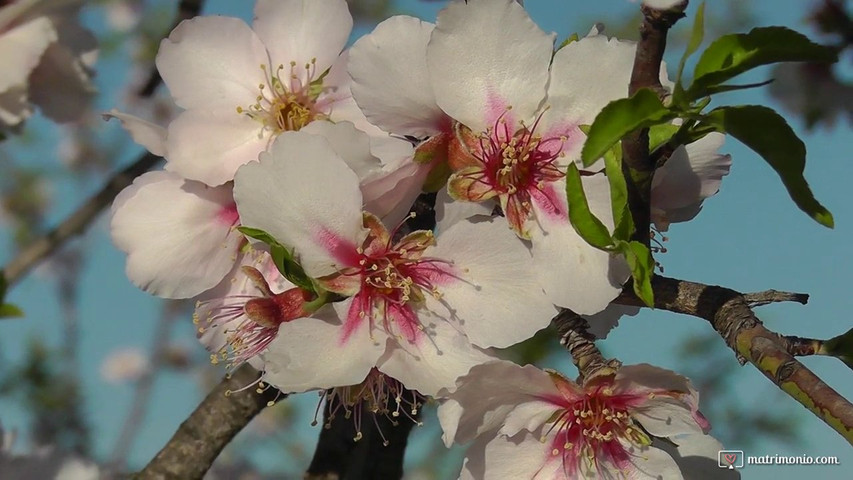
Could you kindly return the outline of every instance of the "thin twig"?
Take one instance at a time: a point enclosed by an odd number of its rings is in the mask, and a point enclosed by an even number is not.
[[[825,383],[795,358],[790,351],[791,347],[786,338],[768,330],[755,315],[743,295],[731,289],[664,277],[656,275],[652,281],[655,303],[655,308],[699,317],[708,320],[739,358],[750,362],[781,389],[842,435],[853,446],[853,404]],[[617,299],[617,303],[625,305],[644,306],[642,301],[638,299],[629,285]]]
[[[161,158],[147,152],[129,166],[113,176],[101,190],[50,232],[31,243],[14,258],[2,269],[9,286],[16,284],[23,276],[43,260],[53,254],[68,240],[78,234],[82,233],[97,217],[103,209],[110,205],[119,192],[132,183],[135,178],[151,169],[159,163]]]
[[[181,425],[169,441],[144,469],[132,477],[135,480],[197,480],[202,478],[224,447],[259,413],[271,402],[275,400],[276,393],[275,389],[266,389],[259,393],[253,388],[243,389],[257,380],[260,373],[246,363],[220,382]]]
[[[747,303],[749,303],[751,307],[763,306],[768,304],[780,302],[794,302],[806,305],[809,299],[809,295],[802,293],[786,292],[774,290],[771,289],[759,292],[749,293],[742,294]]]

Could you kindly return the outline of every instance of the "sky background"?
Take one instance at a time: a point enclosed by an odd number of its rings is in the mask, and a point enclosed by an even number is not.
[[[757,312],[771,330],[786,334],[829,339],[851,327],[849,273],[853,267],[850,253],[853,224],[849,182],[853,175],[850,148],[853,141],[848,122],[806,133],[801,120],[785,114],[808,146],[806,176],[818,198],[835,216],[836,229],[824,229],[796,208],[774,172],[758,156],[730,138],[721,151],[733,154],[731,174],[724,179],[720,194],[706,202],[703,211],[691,222],[671,226],[667,253],[656,257],[665,267],[667,276],[726,286],[743,292],[775,289],[810,293],[809,305],[783,304],[761,307]],[[80,240],[86,247],[86,265],[80,279],[81,370],[88,418],[93,426],[95,453],[102,458],[109,454],[134,394],[131,386],[107,384],[99,375],[100,364],[111,351],[132,346],[148,350],[162,304],[131,285],[124,274],[124,254],[112,247],[106,215]],[[725,395],[715,401],[737,403],[745,408],[785,412],[803,433],[795,443],[757,438],[746,455],[835,455],[841,459],[842,467],[751,466],[742,471],[744,479],[843,478],[841,472],[853,466],[853,451],[846,441],[779,390],[750,365],[734,370]],[[602,344],[604,351],[628,364],[645,362],[684,372],[683,358],[674,353],[687,337],[711,330],[703,320],[659,311],[645,311],[635,317],[622,319],[621,324]],[[61,313],[51,284],[43,268],[13,288],[8,299],[23,308],[28,317],[0,323],[0,359],[6,366],[22,361],[28,338],[36,337],[57,345],[61,335]],[[165,372],[157,378],[149,411],[130,458],[132,466],[140,467],[158,451],[202,397],[195,374]],[[38,117],[27,126],[32,142],[16,137],[0,147],[19,162],[35,164],[56,176],[48,224],[58,223],[101,186],[103,179],[64,180],[57,157],[58,130]],[[563,0],[527,0],[528,11],[544,31],[556,31],[561,39],[573,32],[586,33],[594,21],[620,25],[639,7],[628,1],[570,2]],[[104,58],[98,66],[96,109],[125,108],[122,90],[128,81],[130,62],[126,52]],[[804,19],[810,2],[799,0],[749,2],[756,25],[782,25],[808,32]],[[802,362],[847,398],[853,398],[853,373],[833,358],[804,358]],[[115,165],[126,165],[140,153],[116,124],[98,126],[98,138],[120,142]],[[250,21],[252,1],[209,0],[204,13],[237,16]],[[0,399],[0,417],[5,427],[26,430],[27,421],[18,403]],[[432,22],[444,2],[397,1],[398,9]],[[173,336],[196,356],[207,356],[194,337],[192,323],[188,317],[176,323]],[[776,105],[764,89],[721,95],[721,103]],[[434,422],[416,433],[409,455],[414,462],[436,443]],[[304,439],[304,449],[312,452],[317,433],[308,413],[295,420],[292,433]],[[716,356],[702,368],[724,369],[736,360],[719,338]],[[12,256],[11,233],[0,223],[0,266]],[[708,15],[723,17],[717,26],[726,29],[726,1],[708,1]],[[86,11],[83,20],[97,33],[104,33],[104,19],[99,11]],[[317,395],[307,394],[293,401],[302,413],[313,411]],[[680,22],[676,30],[688,30],[698,2],[691,2],[687,20]],[[453,478],[459,464],[443,464],[444,478]],[[770,71],[764,70],[739,82],[766,80]],[[676,66],[681,49],[668,51],[668,63]],[[356,30],[353,38],[370,30],[367,26]],[[306,465],[292,465],[294,475]],[[222,374],[211,365],[207,373]],[[574,375],[574,370],[561,363],[567,373]],[[740,445],[728,444],[727,449],[741,449]]]

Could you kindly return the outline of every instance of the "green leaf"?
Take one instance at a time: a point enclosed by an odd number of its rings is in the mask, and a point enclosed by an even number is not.
[[[4,304],[0,304],[0,319],[7,318],[19,318],[24,316],[24,312],[18,307],[14,305],[6,303],[2,303]]]
[[[632,274],[634,293],[648,306],[654,309],[654,296],[651,284],[651,279],[653,275],[654,261],[650,250],[642,243],[635,241],[626,242],[624,241],[617,241],[616,246],[617,250],[624,254]]]
[[[679,130],[681,126],[670,123],[664,123],[649,127],[649,145],[650,151],[653,151],[670,140]]]
[[[711,111],[703,120],[721,131],[731,135],[762,156],[781,178],[791,197],[798,207],[822,225],[833,228],[834,221],[831,213],[817,201],[803,175],[806,157],[806,147],[783,118],[773,110],[764,106],[746,105],[742,106],[721,107]]]
[[[569,210],[569,218],[573,226],[580,236],[589,244],[600,249],[607,249],[613,245],[613,240],[607,227],[591,212],[584,192],[579,170],[572,161],[567,168],[566,181],[566,191]]]
[[[635,130],[670,121],[676,115],[664,106],[656,94],[648,89],[641,89],[632,97],[611,102],[598,114],[590,127],[588,136],[582,150],[583,166],[589,166],[600,158],[617,142],[627,134]]]
[[[780,62],[796,62],[800,61],[819,62],[835,62],[838,58],[837,48],[816,44],[800,33],[784,27],[775,26],[756,28],[745,34],[733,34],[722,36],[711,44],[702,54],[695,68],[693,83],[687,92],[688,99],[695,99],[708,95],[707,88],[721,83],[742,73],[760,66]]]
[[[853,328],[845,333],[824,342],[818,353],[835,357],[841,360],[849,367],[853,370]]]
[[[239,231],[248,237],[258,240],[266,244],[270,247],[270,254],[276,266],[281,274],[288,280],[296,286],[305,290],[316,293],[316,289],[312,281],[307,275],[299,264],[295,260],[290,252],[270,235],[262,230],[248,227],[238,227]]]
[[[613,239],[627,240],[633,234],[634,228],[633,219],[628,204],[627,186],[622,169],[622,158],[620,146],[617,144],[604,155],[605,163],[605,172],[610,185],[611,203],[614,222],[616,226],[613,233]]]
[[[555,49],[555,53],[571,43],[572,43],[579,40],[579,36],[577,33],[573,33],[572,35],[567,38]]]
[[[704,12],[705,4],[703,1],[699,6],[697,10],[690,38],[684,53],[679,64],[676,84],[680,87],[683,72],[686,62],[691,55],[696,51],[701,44],[704,38]]]

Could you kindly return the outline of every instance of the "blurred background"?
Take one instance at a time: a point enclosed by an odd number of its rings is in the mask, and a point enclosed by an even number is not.
[[[82,468],[90,461],[128,471],[140,469],[162,446],[224,372],[196,341],[188,302],[157,300],[132,286],[124,274],[125,256],[111,244],[106,213],[87,233],[73,240],[9,291],[7,300],[24,310],[24,318],[0,320],[0,453],[0,457],[37,461],[44,468],[76,458]],[[849,48],[837,66],[789,65],[759,71],[738,83],[777,79],[769,87],[719,96],[725,104],[764,103],[781,111],[805,142],[809,152],[806,175],[818,199],[833,212],[837,227],[832,231],[819,226],[796,208],[773,171],[756,155],[731,139],[722,150],[733,155],[733,166],[718,195],[708,200],[696,220],[670,228],[666,252],[656,256],[668,276],[727,286],[744,292],[771,289],[811,293],[809,305],[779,304],[759,308],[758,313],[772,331],[826,339],[850,329],[853,215],[850,117],[853,106],[853,72]],[[36,114],[19,133],[0,143],[0,265],[5,265],[20,249],[72,213],[114,173],[135,160],[143,152],[115,122],[105,124],[99,113],[115,108],[165,123],[174,113],[164,88],[148,99],[137,95],[149,80],[157,46],[175,19],[177,2],[162,0],[105,0],[87,2],[80,21],[97,35],[100,45],[95,81],[99,90],[82,121],[61,127]],[[701,408],[713,425],[712,433],[729,449],[744,450],[747,455],[838,455],[843,467],[749,466],[741,472],[745,479],[838,478],[853,464],[853,452],[846,441],[778,389],[751,366],[740,367],[733,354],[704,320],[645,310],[635,317],[626,317],[601,345],[605,354],[629,363],[649,362],[690,376],[702,394]],[[294,396],[261,413],[220,456],[209,478],[228,479],[300,478],[310,460],[320,427],[310,426],[319,397],[311,393]],[[764,25],[783,25],[808,34],[812,39],[846,48],[853,42],[850,2],[825,0],[711,0],[706,5],[706,40]],[[560,40],[575,32],[585,34],[596,21],[606,24],[605,34],[636,39],[640,5],[631,1],[573,2],[562,0],[528,0],[525,5],[543,30],[557,32]],[[464,451],[443,447],[433,408],[426,408],[423,427],[415,429],[407,452],[407,479],[456,479]],[[432,22],[445,2],[418,0],[351,0],[355,40],[391,14],[410,14]],[[577,375],[551,331],[511,351],[515,358]],[[833,358],[804,358],[804,363],[847,398],[853,398],[853,372]],[[251,22],[253,1],[209,0],[203,3],[202,14],[236,16]],[[667,59],[670,66],[678,64],[698,2],[692,1],[687,16],[671,33]]]

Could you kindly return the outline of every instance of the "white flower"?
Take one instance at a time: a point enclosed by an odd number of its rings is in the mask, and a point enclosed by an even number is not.
[[[162,43],[155,62],[178,107],[185,109],[169,126],[166,144],[167,169],[188,178],[216,186],[231,180],[238,167],[257,158],[281,132],[298,130],[316,120],[351,121],[361,130],[382,133],[366,121],[351,97],[346,69],[347,55],[341,53],[352,27],[352,20],[344,0],[259,0],[255,7],[255,18],[251,28],[239,19],[227,17],[199,17],[183,22]]]
[[[723,176],[727,175],[731,166],[731,156],[717,153],[725,138],[721,133],[713,132],[694,143],[677,148],[663,166],[655,170],[651,194],[651,219],[659,231],[667,231],[670,224],[688,221],[695,217],[701,209],[703,201],[718,192]]]
[[[101,376],[106,382],[116,384],[131,381],[135,381],[149,370],[150,366],[149,360],[146,354],[137,348],[128,347],[113,351],[103,360],[100,370]]]
[[[306,273],[326,289],[350,298],[319,309],[313,316],[285,323],[266,354],[266,381],[287,392],[359,384],[373,367],[422,393],[432,394],[487,356],[470,346],[462,328],[478,346],[505,346],[524,339],[546,325],[555,312],[536,284],[526,249],[515,241],[514,236],[495,222],[456,224],[436,239],[427,231],[413,232],[397,240],[374,214],[362,211],[363,197],[357,176],[326,139],[300,132],[283,134],[259,162],[241,167],[235,180],[235,196],[243,225],[263,230],[292,251]]]
[[[45,115],[58,122],[73,121],[81,115],[94,91],[91,81],[91,70],[97,55],[96,43],[93,35],[75,21],[81,0],[20,0],[0,8],[0,56],[3,60],[3,68],[0,72],[0,127],[15,127],[32,115],[31,102],[39,106]]]
[[[510,362],[497,361],[473,367],[470,373],[457,381],[457,388],[438,410],[446,445],[476,440],[469,450],[460,479],[506,479],[643,478],[681,479],[683,473],[670,454],[654,446],[651,439],[657,437],[680,443],[704,437],[709,425],[697,410],[698,395],[685,377],[646,364],[626,366],[591,379],[583,387],[552,371],[543,371],[531,366],[521,367]],[[718,448],[704,448],[700,454],[715,461]]]

